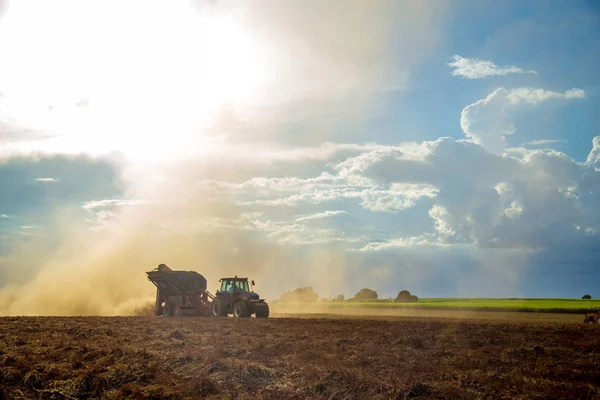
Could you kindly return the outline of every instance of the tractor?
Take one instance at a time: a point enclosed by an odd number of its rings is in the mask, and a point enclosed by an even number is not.
[[[236,276],[232,278],[220,278],[221,285],[220,289],[216,291],[212,304],[212,315],[219,317],[224,317],[230,314],[237,318],[245,318],[250,317],[253,313],[258,318],[269,318],[269,307],[265,300],[260,298],[260,296],[251,289],[249,284],[248,278],[239,278]],[[249,283],[255,286],[254,280]]]
[[[600,322],[600,307],[592,307],[590,312],[585,314],[584,323],[588,324],[592,323],[597,324]]]

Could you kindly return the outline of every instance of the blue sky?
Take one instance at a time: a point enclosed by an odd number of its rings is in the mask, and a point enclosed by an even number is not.
[[[565,152],[578,161],[585,161],[590,149],[591,140],[600,130],[600,123],[593,113],[597,104],[594,100],[600,88],[600,79],[597,73],[600,56],[600,44],[597,39],[600,35],[600,9],[592,2],[563,2],[509,1],[503,2],[483,1],[476,4],[470,2],[456,3],[451,12],[453,16],[445,22],[445,35],[438,49],[428,62],[414,72],[414,88],[410,97],[389,95],[390,106],[384,122],[386,129],[381,130],[382,140],[395,140],[389,131],[399,131],[395,127],[406,121],[415,127],[410,140],[434,139],[440,136],[463,137],[457,117],[465,105],[484,97],[498,87],[512,87],[533,86],[561,92],[575,87],[584,89],[588,95],[587,101],[574,105],[549,105],[541,109],[533,109],[515,118],[522,142],[544,138],[567,141],[556,144],[555,148]],[[469,58],[491,60],[498,65],[516,65],[524,69],[537,71],[538,75],[520,74],[473,80],[452,79],[447,64],[454,53]]]
[[[297,286],[312,285],[322,296],[351,295],[366,286],[388,298],[404,288],[419,296],[578,297],[589,291],[594,297],[600,258],[600,149],[600,77],[600,8],[594,1],[314,2],[279,1],[262,8],[258,2],[181,2],[81,3],[65,0],[51,6],[37,1],[6,2],[0,27],[0,314],[123,314],[153,294],[142,273],[160,263],[201,272],[213,283],[223,274],[236,273],[252,276],[269,299]],[[68,291],[75,279],[79,289]]]

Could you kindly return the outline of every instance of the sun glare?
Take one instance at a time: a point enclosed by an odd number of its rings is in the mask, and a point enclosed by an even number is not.
[[[21,143],[21,149],[102,153],[108,151],[119,151],[129,157],[148,159],[177,156],[206,147],[208,142],[201,131],[225,102],[240,105],[248,103],[267,78],[267,48],[253,37],[252,32],[244,31],[232,16],[219,15],[209,7],[198,11],[186,1],[89,2],[73,1],[18,1],[10,2],[6,14],[0,23],[0,86],[2,110],[23,127],[40,131],[56,137],[49,140]]]

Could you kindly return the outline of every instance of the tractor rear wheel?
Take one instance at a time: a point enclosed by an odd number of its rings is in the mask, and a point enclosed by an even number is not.
[[[218,297],[213,300],[212,305],[212,312],[213,316],[220,317],[227,316],[227,311],[224,302]]]
[[[172,314],[171,309],[168,304],[165,304],[162,308],[162,316],[165,317],[170,317]]]
[[[268,318],[270,314],[270,312],[268,304],[264,304],[266,305],[260,307],[256,309],[256,313],[255,313],[257,318]]]
[[[234,308],[233,311],[234,317],[239,318],[246,318],[250,316],[247,303],[243,301],[238,301],[238,302],[234,304]]]

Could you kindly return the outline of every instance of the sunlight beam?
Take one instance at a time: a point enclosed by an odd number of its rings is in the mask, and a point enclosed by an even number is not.
[[[232,16],[221,15],[208,9],[199,10],[182,1],[162,2],[157,1],[99,2],[62,1],[52,2],[28,0],[11,3],[0,25],[0,90],[3,94],[1,110],[23,126],[57,136],[50,140],[20,143],[17,148],[69,152],[95,152],[117,151],[135,158],[175,157],[191,150],[206,147],[208,142],[202,138],[201,131],[224,103],[243,104],[248,102],[267,77],[268,49],[240,27]]]

